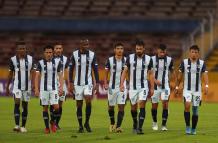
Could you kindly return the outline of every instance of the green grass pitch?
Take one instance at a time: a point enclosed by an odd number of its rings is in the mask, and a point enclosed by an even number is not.
[[[185,135],[184,131],[185,125],[184,126],[183,109],[183,102],[170,102],[169,107],[168,131],[164,132],[158,131],[152,131],[151,126],[152,121],[150,111],[151,107],[150,100],[145,108],[147,112],[146,117],[143,128],[145,133],[144,135],[138,135],[132,134],[132,118],[131,120],[129,100],[125,109],[125,115],[122,126],[125,132],[121,133],[109,133],[108,130],[109,124],[109,120],[107,110],[107,100],[94,100],[92,114],[90,122],[93,132],[91,133],[86,133],[81,134],[77,133],[78,126],[75,111],[75,101],[69,98],[65,103],[63,109],[63,115],[61,120],[60,125],[62,129],[54,134],[52,133],[48,135],[44,134],[44,123],[42,117],[42,107],[39,106],[39,99],[32,98],[29,104],[29,114],[28,118],[27,125],[28,132],[24,134],[20,133],[16,133],[12,131],[14,126],[13,111],[13,98],[8,98],[0,97],[0,143],[10,143],[14,142],[31,143],[77,143],[123,143],[134,143],[138,142],[157,143],[203,143],[218,143],[218,104],[214,103],[203,103],[200,109],[199,114],[200,114],[198,127],[197,130],[197,135]],[[159,126],[161,122],[161,107],[158,111]],[[83,113],[84,116],[84,110]]]

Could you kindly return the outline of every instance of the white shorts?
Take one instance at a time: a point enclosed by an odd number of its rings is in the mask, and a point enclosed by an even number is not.
[[[201,93],[202,92],[196,92],[185,90],[183,92],[184,102],[192,102],[192,105],[195,106],[199,106],[201,102],[201,96],[202,98]]]
[[[92,96],[93,86],[91,85],[86,85],[82,86],[74,86],[75,92],[75,99],[78,100],[83,100],[85,94],[85,96]]]
[[[58,104],[59,98],[58,91],[54,90],[52,91],[40,91],[40,99],[41,105],[53,105]]]
[[[120,90],[118,89],[113,89],[109,88],[108,91],[108,102],[109,106],[115,106],[117,104],[125,104],[127,96],[127,90],[123,91],[125,92],[120,92]]]
[[[60,97],[59,95],[59,100],[63,102],[64,101],[66,100],[67,91],[63,91],[63,93]]]
[[[151,95],[151,99],[152,103],[158,103],[160,98],[161,98],[162,102],[163,101],[169,100],[170,93],[170,89],[156,89],[158,90],[154,90],[154,93],[152,97]]]
[[[21,100],[26,102],[30,101],[31,91],[15,90],[13,90],[13,94],[14,98],[16,98],[21,99]]]
[[[141,88],[143,89],[133,90],[129,90],[129,97],[132,105],[134,105],[138,102],[137,101],[141,100],[146,101],[147,99],[149,89],[145,88]]]

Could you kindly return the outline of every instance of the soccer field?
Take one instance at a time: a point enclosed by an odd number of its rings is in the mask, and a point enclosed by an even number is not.
[[[101,142],[119,143],[138,142],[161,143],[185,143],[183,142],[192,143],[218,143],[218,104],[212,103],[203,103],[200,109],[199,115],[199,122],[197,130],[197,135],[185,135],[185,130],[184,132],[185,125],[183,117],[183,104],[180,102],[171,102],[169,107],[168,132],[152,131],[151,126],[151,112],[150,114],[151,103],[147,104],[146,111],[147,111],[146,118],[144,125],[144,135],[138,135],[132,134],[132,118],[131,120],[129,101],[127,103],[124,120],[123,121],[122,127],[125,131],[122,133],[109,133],[108,130],[109,124],[109,120],[107,110],[107,100],[94,100],[92,114],[90,124],[93,130],[93,133],[85,133],[87,132],[81,134],[77,133],[78,126],[75,111],[75,101],[69,99],[65,102],[63,110],[63,115],[61,120],[60,125],[62,129],[55,134],[44,134],[44,124],[42,116],[42,107],[39,106],[39,100],[34,98],[30,101],[28,121],[27,122],[27,126],[28,132],[24,134],[20,133],[16,133],[12,131],[14,126],[13,111],[13,98],[0,98],[0,143],[20,142],[25,143],[33,143],[37,142],[44,143],[63,143],[67,142],[80,143],[95,143]],[[158,117],[160,126],[161,120],[161,109],[159,109]]]

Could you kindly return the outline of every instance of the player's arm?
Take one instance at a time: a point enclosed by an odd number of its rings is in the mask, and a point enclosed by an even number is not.
[[[108,59],[105,65],[105,69],[104,80],[104,87],[107,91],[108,87],[108,79],[110,67],[109,59]]]
[[[93,62],[92,63],[92,67],[94,75],[93,79],[95,79],[94,84],[95,82],[94,86],[94,90],[95,88],[96,92],[99,92],[99,77],[98,66],[96,57],[94,54]]]
[[[120,91],[122,91],[123,93],[124,89],[124,82],[128,74],[128,67],[125,67],[122,73],[120,81]]]
[[[67,61],[65,65],[64,69],[63,73],[64,71],[64,77],[63,77],[66,85],[68,86],[69,82],[69,67],[68,69],[69,65],[69,61],[67,58]]]
[[[171,62],[169,66],[170,76],[169,78],[170,86],[174,91],[176,83],[172,81],[176,81],[177,80],[176,77],[177,79],[176,74],[174,68],[173,60],[171,60]]]
[[[154,92],[154,85],[155,79],[154,72],[152,68],[153,66],[153,62],[151,58],[148,66],[148,72],[150,83],[150,95],[152,96]]]
[[[35,92],[35,81],[36,71],[37,65],[33,63],[35,62],[32,62],[32,68],[30,72],[30,76],[31,84],[32,88],[31,86],[33,92],[34,90]]]
[[[205,95],[208,95],[209,82],[208,77],[208,71],[206,70],[206,66],[204,62],[202,69],[202,74],[205,86],[204,85],[204,89]]]
[[[59,96],[62,96],[63,94],[63,87],[64,79],[62,71],[63,73],[62,69],[62,65],[60,61],[57,68],[58,76],[59,81],[58,79],[59,85]]]
[[[180,88],[179,89],[182,79],[183,79],[184,67],[184,62],[182,62],[179,67],[179,71],[177,73],[176,83],[175,86],[176,84],[175,91],[175,95],[178,95]]]
[[[39,86],[41,74],[41,70],[42,70],[40,63],[38,63],[36,68],[35,77],[35,96],[37,96],[38,98],[39,94]]]
[[[9,71],[7,79],[6,88],[6,96],[9,96],[10,94],[10,88],[9,90],[10,86],[11,81],[12,82],[15,69],[13,64],[12,60],[10,60],[9,65]]]
[[[74,75],[73,71],[74,73],[75,64],[75,60],[73,54],[72,55],[70,58],[68,68],[68,92],[73,95],[74,89],[73,83],[75,81],[72,79],[74,79],[73,75]]]

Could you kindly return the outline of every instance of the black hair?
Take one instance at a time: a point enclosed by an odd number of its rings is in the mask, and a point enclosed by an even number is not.
[[[21,45],[25,45],[27,44],[23,41],[17,41],[16,44],[16,46]]]
[[[50,49],[54,50],[54,47],[51,45],[47,45],[43,48],[44,52],[46,49]]]
[[[144,48],[145,44],[144,41],[140,39],[136,39],[135,42],[135,46],[138,45],[139,46],[143,46]]]
[[[124,46],[122,43],[119,42],[114,44],[114,48],[117,48],[119,46],[125,47]]]
[[[200,51],[199,47],[197,45],[193,45],[188,49],[191,50],[195,50]]]
[[[167,46],[164,44],[160,44],[158,48],[159,49],[163,51],[167,49]]]

